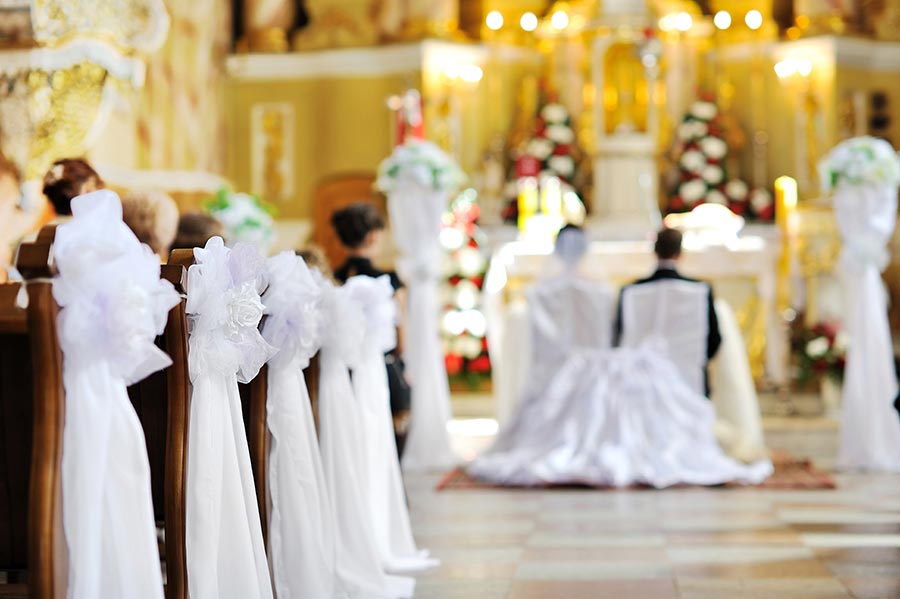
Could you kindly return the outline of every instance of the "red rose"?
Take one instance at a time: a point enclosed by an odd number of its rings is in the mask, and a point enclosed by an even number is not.
[[[483,277],[479,276],[475,276],[470,279],[471,282],[480,290],[482,287],[484,280],[483,282]]]
[[[674,211],[679,211],[685,209],[685,204],[682,198],[677,196],[670,199],[670,209]]]
[[[462,371],[464,360],[461,355],[451,354],[445,355],[445,365],[448,375],[454,375],[458,374]]]
[[[567,144],[559,144],[554,148],[553,155],[569,155],[571,151],[571,146]]]
[[[747,206],[745,202],[730,202],[729,207],[733,213],[740,216],[745,215]]]
[[[455,276],[450,277],[448,281],[451,285],[455,287],[456,286],[461,282],[462,278],[458,275],[453,275]]]
[[[486,355],[482,355],[470,361],[468,366],[468,370],[472,372],[479,373],[485,373],[491,371],[491,365],[489,357]]]

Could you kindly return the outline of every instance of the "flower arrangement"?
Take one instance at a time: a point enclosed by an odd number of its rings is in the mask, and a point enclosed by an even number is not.
[[[889,142],[869,136],[863,136],[846,140],[831,150],[819,164],[820,183],[823,191],[828,192],[840,187],[891,186],[895,187],[900,185],[900,157]]]
[[[483,309],[483,288],[488,262],[483,245],[486,240],[477,225],[477,220],[480,214],[476,192],[470,188],[456,198],[442,220],[441,243],[447,253],[444,269],[445,279],[440,289],[442,305],[441,328],[441,338],[446,368],[452,385],[478,389],[490,378],[491,364],[488,352],[487,324]]]
[[[203,205],[209,214],[221,222],[225,230],[225,235],[229,244],[240,242],[252,243],[264,249],[268,248],[274,240],[274,222],[275,208],[253,195],[235,192],[224,186],[210,199]]]
[[[826,322],[818,324],[810,328],[804,328],[795,332],[792,342],[796,365],[796,380],[802,387],[827,377],[840,384],[843,379],[848,341],[846,334],[835,324]]]
[[[693,103],[683,121],[676,130],[677,145],[675,151],[678,170],[678,179],[669,201],[668,212],[684,212],[706,203],[713,203],[727,206],[735,214],[770,221],[774,216],[774,199],[766,189],[752,189],[741,179],[729,179],[725,166],[728,153],[728,146],[724,138],[724,128],[718,107],[712,101],[700,100]]]
[[[430,190],[450,193],[460,188],[466,182],[466,176],[451,156],[434,143],[424,140],[409,138],[402,144],[397,146],[389,157],[380,164],[375,186],[380,192],[389,193],[401,186],[411,183]]]

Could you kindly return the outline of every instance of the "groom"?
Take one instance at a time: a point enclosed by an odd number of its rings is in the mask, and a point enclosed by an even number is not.
[[[658,233],[655,245],[655,251],[658,261],[657,269],[653,275],[629,285],[622,289],[619,300],[615,331],[616,341],[620,344],[623,338],[623,328],[622,307],[629,289],[638,286],[657,286],[666,281],[678,280],[696,284],[705,287],[707,299],[705,310],[707,314],[708,328],[706,343],[706,359],[707,363],[717,352],[721,344],[721,337],[714,305],[714,301],[712,289],[708,284],[684,277],[676,270],[682,254],[682,233],[675,229],[664,228]],[[706,395],[709,396],[709,382],[704,363],[703,381]]]

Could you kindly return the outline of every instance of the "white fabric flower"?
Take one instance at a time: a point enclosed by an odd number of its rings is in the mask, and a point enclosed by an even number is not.
[[[716,105],[710,102],[698,101],[693,103],[690,109],[690,114],[697,118],[705,121],[709,121],[716,117],[718,113],[718,109]]]
[[[714,137],[706,137],[700,141],[701,150],[709,157],[716,160],[720,160],[726,156],[727,152],[727,145],[725,141],[720,138]]]
[[[262,299],[267,317],[263,324],[262,331],[263,338],[279,351],[273,359],[288,363],[297,358],[299,368],[305,368],[321,344],[322,330],[324,326],[321,310],[321,290],[303,259],[291,251],[285,251],[268,259],[266,265],[269,284]]]
[[[680,162],[682,167],[689,172],[699,174],[707,165],[707,159],[702,153],[696,150],[689,150],[683,154]]]
[[[737,201],[739,202],[745,200],[749,190],[747,184],[740,180],[732,180],[727,183],[725,189],[726,195],[733,201]]]
[[[555,124],[564,123],[568,117],[568,111],[563,105],[556,103],[548,104],[541,110],[541,116],[547,124]]]
[[[569,156],[552,156],[548,162],[548,166],[557,174],[565,178],[569,178],[574,174],[575,166],[574,160]]]
[[[705,199],[707,203],[723,205],[728,206],[728,200],[727,196],[717,189],[712,189],[707,195]]]
[[[434,143],[422,140],[410,139],[403,144],[395,147],[391,155],[380,163],[375,188],[385,193],[389,193],[400,187],[411,184],[429,190],[451,192],[460,187],[465,181],[465,175],[450,155],[445,152]]]
[[[687,202],[692,203],[702,199],[706,194],[708,187],[701,179],[695,179],[682,183],[679,189],[679,195]]]
[[[574,132],[570,127],[563,125],[551,125],[546,128],[545,132],[545,136],[549,139],[558,144],[570,144],[574,142],[575,138]]]
[[[821,358],[828,352],[830,345],[828,339],[824,337],[817,337],[806,344],[806,352],[809,357],[813,359]]]
[[[724,172],[722,168],[717,165],[708,165],[702,169],[701,177],[710,185],[715,186],[720,184],[724,178]]]
[[[867,136],[846,140],[837,146],[820,162],[819,167],[822,188],[827,192],[838,186],[860,187],[865,186],[900,186],[900,158],[888,141]]]
[[[526,153],[541,161],[547,160],[552,154],[554,150],[554,146],[553,142],[545,138],[533,138],[528,144],[526,148]]]

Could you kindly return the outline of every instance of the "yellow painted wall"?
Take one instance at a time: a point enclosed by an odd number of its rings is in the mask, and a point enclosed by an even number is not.
[[[250,154],[251,150],[250,112],[255,104],[270,102],[290,102],[295,110],[294,134],[294,196],[278,204],[280,216],[286,218],[312,218],[312,200],[314,189],[322,179],[341,173],[377,170],[378,163],[390,152],[392,131],[391,115],[386,105],[387,98],[417,84],[419,78],[416,73],[405,76],[396,75],[377,78],[301,79],[288,81],[229,82],[227,96],[229,123],[228,173],[238,189],[251,189],[252,180]]]

